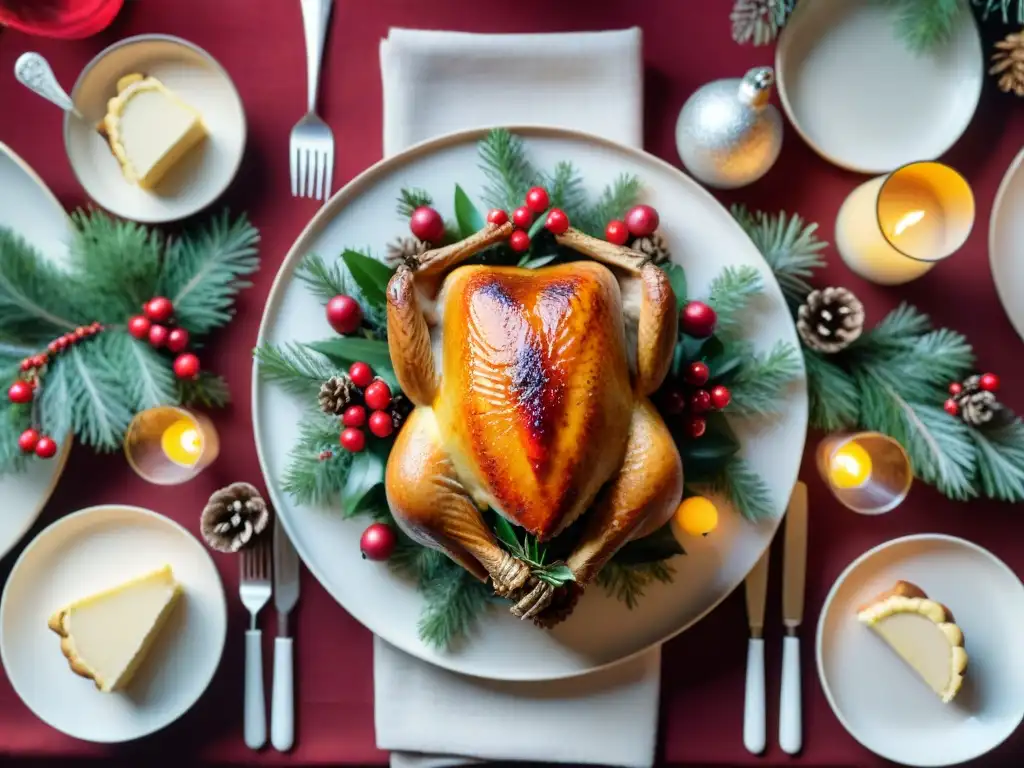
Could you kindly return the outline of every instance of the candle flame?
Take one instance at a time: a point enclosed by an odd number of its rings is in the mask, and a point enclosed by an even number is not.
[[[899,236],[910,227],[915,225],[922,221],[926,215],[924,210],[909,211],[898,220],[894,227],[894,236]]]

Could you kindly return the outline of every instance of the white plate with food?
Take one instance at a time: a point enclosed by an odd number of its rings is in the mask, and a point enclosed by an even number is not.
[[[923,53],[914,53],[897,33],[898,17],[905,12],[898,4],[843,0],[806,0],[797,4],[779,38],[774,59],[780,99],[788,117],[800,135],[822,157],[843,168],[873,174],[886,173],[910,162],[938,159],[958,140],[974,116],[984,79],[984,58],[978,26],[966,5],[955,18],[949,41]]]
[[[110,505],[89,508],[64,517],[41,532],[16,561],[0,600],[0,656],[14,691],[41,720],[72,737],[95,742],[122,742],[145,736],[172,723],[189,710],[206,689],[219,665],[226,637],[227,615],[225,595],[217,569],[203,545],[180,525],[159,514],[136,507]]]
[[[253,378],[253,422],[261,467],[280,518],[309,569],[344,608],[382,638],[406,652],[458,672],[489,678],[533,680],[568,677],[621,661],[663,642],[703,617],[741,583],[772,539],[793,487],[801,460],[808,418],[806,388],[801,364],[792,387],[780,398],[778,419],[736,425],[744,457],[765,481],[775,516],[756,525],[726,513],[714,535],[686,541],[687,556],[674,559],[675,581],[647,585],[644,599],[632,610],[597,588],[588,591],[569,620],[548,631],[493,610],[458,647],[442,650],[424,644],[417,629],[424,600],[415,585],[393,574],[385,565],[359,558],[360,538],[367,520],[345,519],[339,511],[296,504],[284,488],[290,453],[299,435],[299,426],[310,405],[261,377],[257,361]],[[643,201],[664,212],[659,229],[672,245],[673,258],[685,266],[691,293],[698,296],[727,265],[749,265],[764,278],[765,289],[742,332],[761,351],[781,341],[798,344],[795,329],[779,286],[752,241],[715,199],[681,171],[646,153],[585,134],[557,129],[529,127],[509,129],[522,138],[536,167],[552,168],[560,161],[571,161],[581,172],[591,199],[621,174],[636,174],[643,184]],[[354,244],[377,244],[376,251],[409,229],[394,214],[394,202],[404,187],[431,189],[440,197],[459,184],[475,195],[487,182],[478,162],[478,144],[487,131],[467,131],[427,142],[371,167],[333,197],[299,237],[283,264],[268,298],[258,343],[312,342],[330,336],[321,305],[294,273],[300,262],[312,252],[329,259]]]
[[[69,112],[64,115],[65,146],[75,175],[91,198],[102,207],[125,218],[149,224],[183,219],[209,206],[224,192],[237,173],[246,145],[246,121],[241,99],[227,71],[206,51],[180,38],[164,35],[143,35],[119,41],[96,56],[79,75],[70,95],[81,117]]]
[[[10,148],[0,142],[0,229],[9,229],[31,243],[48,259],[60,265],[66,258],[73,235],[72,222],[57,199],[31,167]],[[0,496],[3,500],[3,512],[0,516],[0,557],[6,554],[22,537],[39,515],[51,495],[62,472],[69,452],[70,440],[65,440],[56,456],[48,460],[28,459],[23,471],[11,471],[0,476]],[[16,347],[0,339],[0,354],[5,364],[15,365],[19,359],[40,351]]]
[[[989,254],[993,280],[1004,309],[1011,323],[1019,335],[1024,339],[1024,261],[1020,249],[1020,243],[1024,242],[1024,163],[1024,149],[1017,154],[1006,172],[997,191],[991,214],[989,232]]]
[[[911,766],[947,766],[974,759],[992,750],[1012,734],[1024,718],[1024,660],[1012,639],[1024,633],[1024,586],[1010,568],[989,551],[963,539],[937,534],[920,534],[888,541],[859,557],[839,577],[827,597],[818,623],[816,649],[818,672],[826,697],[842,725],[865,747],[887,759]]]

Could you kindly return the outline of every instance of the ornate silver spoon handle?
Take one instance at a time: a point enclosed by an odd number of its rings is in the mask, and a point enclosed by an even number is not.
[[[64,110],[81,117],[71,98],[58,82],[49,64],[43,56],[34,52],[26,52],[19,57],[15,63],[14,70],[17,80],[34,92]]]

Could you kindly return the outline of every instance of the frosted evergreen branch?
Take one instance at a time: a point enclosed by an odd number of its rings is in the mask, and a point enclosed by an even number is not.
[[[780,341],[765,354],[755,355],[742,365],[729,387],[732,394],[732,400],[728,407],[728,414],[740,416],[763,416],[779,413],[779,400],[788,386],[800,372],[800,363],[797,349],[787,342]]]
[[[610,561],[598,573],[596,582],[604,591],[617,600],[624,603],[631,610],[635,608],[644,595],[646,589],[656,582],[670,583],[674,580],[675,570],[668,562],[662,561],[634,564],[626,564]]]
[[[67,274],[43,258],[30,244],[10,230],[0,228],[0,334],[10,343],[31,345],[43,344],[77,326],[74,308],[78,305]]]
[[[326,357],[300,344],[293,343],[279,346],[265,345],[254,350],[254,355],[259,363],[259,373],[265,380],[279,384],[283,389],[297,395],[308,396],[316,396],[322,383],[341,371]]]
[[[124,382],[109,362],[107,342],[101,334],[87,344],[75,345],[64,352],[69,367],[67,379],[72,428],[81,441],[100,450],[111,451],[120,448],[125,431],[131,419],[132,412],[125,400]]]
[[[760,272],[752,266],[726,267],[711,283],[709,289],[709,303],[717,314],[716,334],[727,335],[736,331],[741,324],[741,313],[753,296],[760,294],[763,290],[763,283]]]
[[[1018,418],[1007,425],[993,429],[983,428],[970,430],[970,434],[978,451],[977,471],[982,492],[988,497],[1004,501],[1016,503],[1024,501],[1024,425]]]
[[[49,364],[39,397],[39,411],[42,430],[59,442],[72,430],[72,412],[71,391],[69,382],[71,363],[67,355],[61,355],[52,360]]]
[[[419,636],[424,643],[439,649],[451,649],[459,639],[465,638],[475,623],[491,603],[490,587],[453,562],[449,561],[443,568],[454,572],[441,574],[423,585],[422,593],[425,601],[418,624]]]
[[[852,427],[857,424],[859,413],[859,395],[855,382],[845,370],[813,350],[804,349],[804,361],[807,378],[810,423],[813,428],[828,432],[833,432]]]
[[[31,408],[24,405],[10,403],[5,397],[5,402],[0,403],[0,473],[19,471],[23,469],[26,463],[26,457],[18,445],[18,439],[22,432],[31,426]]]
[[[300,436],[291,450],[283,481],[284,490],[299,504],[325,505],[337,502],[346,483],[348,469],[354,455],[342,449],[338,444],[338,420],[316,411],[309,414],[300,424]],[[320,455],[328,450],[331,456],[321,460]]]
[[[124,384],[127,401],[133,411],[140,411],[154,407],[178,402],[175,380],[169,360],[160,354],[149,345],[133,338],[124,331],[105,331],[107,346],[113,366],[125,376]]]

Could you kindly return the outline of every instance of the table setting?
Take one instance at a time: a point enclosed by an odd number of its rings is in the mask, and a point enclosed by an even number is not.
[[[1024,3],[1000,0],[943,3],[747,0],[696,7],[520,3],[499,8],[453,0],[423,8],[386,0],[369,7],[337,0],[155,4],[130,0],[3,2],[0,6],[0,346],[8,396],[0,406],[0,755],[13,765],[135,764],[156,758],[209,766],[244,764],[443,766],[473,764],[920,766],[1013,764],[1024,716],[1024,662],[1011,638],[1024,626],[1024,558],[1014,543],[1024,491],[1021,302],[1017,262]]]

